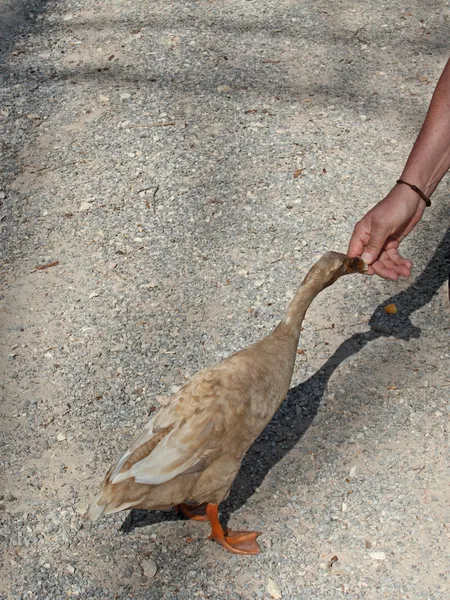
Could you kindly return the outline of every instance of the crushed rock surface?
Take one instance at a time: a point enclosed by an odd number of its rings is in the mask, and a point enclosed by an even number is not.
[[[207,539],[208,526],[179,519],[175,513],[118,513],[89,526],[82,517],[107,468],[158,406],[197,370],[260,338],[273,328],[312,261],[325,250],[345,250],[355,222],[394,185],[423,119],[435,84],[448,56],[449,2],[373,2],[204,0],[179,2],[107,0],[24,1],[0,0],[0,223],[2,242],[1,337],[0,341],[2,478],[0,543],[3,548],[0,596],[16,600],[237,599],[367,600],[446,599],[450,595],[449,310],[445,257],[450,252],[448,181],[441,183],[423,220],[403,246],[415,263],[412,279],[395,283],[359,276],[344,278],[317,299],[307,315],[291,390],[277,415],[249,452],[221,515],[236,529],[259,529],[263,553],[256,557],[232,556]],[[388,316],[383,307],[395,302],[398,314]]]

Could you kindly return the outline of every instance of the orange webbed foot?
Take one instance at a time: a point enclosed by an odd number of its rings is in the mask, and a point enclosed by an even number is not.
[[[261,534],[256,531],[233,531],[227,530],[225,534],[218,517],[218,504],[206,504],[206,513],[209,519],[211,526],[211,533],[208,539],[212,539],[230,552],[243,555],[254,555],[260,553],[260,548],[255,539]]]
[[[243,555],[252,555],[259,554],[261,551],[260,547],[256,541],[256,539],[261,533],[257,531],[233,531],[229,530],[226,535],[222,538],[221,537],[217,538],[211,535],[210,538],[213,539],[230,552],[233,553]]]

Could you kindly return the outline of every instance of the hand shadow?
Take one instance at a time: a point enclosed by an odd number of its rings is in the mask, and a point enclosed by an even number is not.
[[[268,473],[289,451],[293,449],[311,424],[316,415],[330,377],[343,361],[356,354],[369,343],[379,338],[392,336],[404,340],[420,337],[421,330],[412,324],[410,318],[413,313],[430,302],[430,301],[450,275],[450,227],[423,271],[409,288],[391,297],[376,308],[369,321],[370,331],[356,333],[342,343],[328,360],[313,376],[290,390],[287,397],[265,429],[251,447],[246,455],[228,498],[221,505],[222,522],[225,526],[232,513],[242,507],[260,485]],[[126,533],[136,528],[163,521],[173,520],[177,518],[174,512],[132,510],[124,521],[121,530]],[[384,307],[394,302],[399,310],[395,316],[385,314]]]

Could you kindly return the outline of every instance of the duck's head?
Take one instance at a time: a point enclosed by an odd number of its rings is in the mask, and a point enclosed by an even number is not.
[[[310,270],[306,278],[305,283],[313,280],[319,284],[324,288],[334,283],[340,277],[347,274],[356,273],[362,273],[367,272],[368,268],[365,262],[361,258],[357,257],[350,258],[343,254],[331,251],[324,254],[313,266]]]

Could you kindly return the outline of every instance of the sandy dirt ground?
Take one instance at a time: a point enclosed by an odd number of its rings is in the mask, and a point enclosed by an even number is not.
[[[247,456],[221,516],[236,529],[260,529],[263,553],[256,557],[235,557],[207,539],[208,526],[180,519],[175,512],[116,514],[89,526],[82,517],[107,468],[162,401],[197,371],[271,331],[312,261],[325,250],[345,250],[355,221],[390,189],[399,174],[424,117],[435,83],[448,57],[449,5],[447,1],[256,0],[139,1],[120,0],[0,1],[0,219],[2,255],[0,366],[1,372],[1,597],[14,600],[147,599],[441,600],[449,598],[450,474],[449,429],[450,409],[448,259],[450,251],[449,184],[444,179],[422,221],[405,244],[405,254],[415,262],[411,279],[395,283],[359,276],[344,278],[317,299],[307,315],[290,395]],[[399,311],[389,317],[383,308],[394,301]]]

